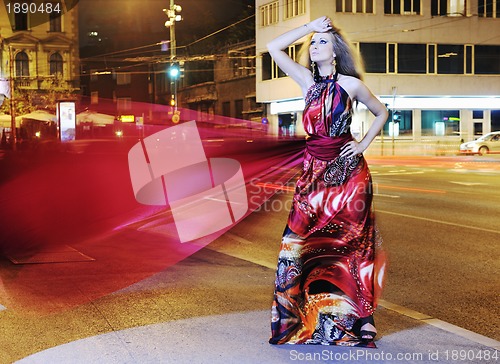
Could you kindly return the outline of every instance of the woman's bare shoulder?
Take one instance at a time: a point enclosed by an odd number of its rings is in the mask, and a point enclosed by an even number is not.
[[[342,88],[348,93],[352,100],[357,99],[360,92],[362,92],[366,87],[362,80],[352,76],[340,74],[339,73],[337,81]]]

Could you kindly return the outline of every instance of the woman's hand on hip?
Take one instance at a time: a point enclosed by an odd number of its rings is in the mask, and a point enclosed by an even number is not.
[[[347,157],[351,158],[355,156],[356,155],[363,153],[364,150],[362,146],[357,141],[353,140],[343,145],[341,148],[340,156],[343,157]]]

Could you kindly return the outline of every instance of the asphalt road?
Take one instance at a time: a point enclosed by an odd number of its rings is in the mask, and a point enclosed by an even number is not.
[[[500,339],[500,299],[500,256],[499,252],[500,230],[500,160],[492,158],[438,158],[373,161],[372,168],[376,189],[375,205],[384,242],[390,260],[387,286],[383,296],[387,300],[495,339]]]

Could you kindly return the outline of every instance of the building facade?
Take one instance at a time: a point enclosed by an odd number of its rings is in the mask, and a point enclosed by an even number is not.
[[[73,0],[41,3],[25,2],[26,3],[6,2],[0,9],[0,93],[3,101],[1,118],[2,145],[13,142],[13,149],[18,143],[42,137],[56,137],[56,124],[45,125],[46,123],[23,121],[22,125],[17,117],[35,110],[41,109],[55,115],[57,99],[75,99],[79,91],[79,74],[78,8]]]
[[[278,35],[324,15],[331,17],[335,25],[341,28],[361,54],[365,65],[365,82],[375,95],[388,106],[391,115],[383,130],[382,136],[414,141],[461,140],[470,140],[479,135],[500,129],[500,41],[497,35],[500,28],[500,6],[497,0],[328,0],[256,0],[256,24],[257,82],[256,89],[257,101],[265,104],[272,132],[278,134],[284,126],[297,133],[302,133],[300,122],[303,103],[300,88],[276,66],[266,49],[266,43]],[[370,126],[372,119],[367,110],[359,107],[353,122],[352,129],[354,135],[362,136]],[[301,49],[308,51],[308,39],[302,39],[288,49],[289,54],[298,60]]]
[[[252,40],[229,46],[213,57],[213,61],[206,63],[206,67],[212,68],[212,78],[203,82],[193,84],[189,82],[179,89],[179,106],[199,111],[200,117],[209,118],[214,115],[219,115],[236,119],[261,123],[264,116],[264,110],[260,104],[256,102],[255,86],[256,82],[256,65],[255,44]],[[194,67],[191,71],[186,61],[186,72],[199,72],[200,67]]]
[[[73,92],[79,90],[79,73],[78,11],[76,6],[70,9],[66,8],[65,1],[61,1],[51,12],[47,11],[43,12],[39,8],[25,12],[21,9],[16,13],[13,8],[9,14],[6,6],[0,7],[0,37],[1,41],[0,60],[0,75],[2,79],[13,79],[13,96],[16,97],[16,92],[21,96],[23,91],[37,91],[42,93],[48,90],[56,90]]]

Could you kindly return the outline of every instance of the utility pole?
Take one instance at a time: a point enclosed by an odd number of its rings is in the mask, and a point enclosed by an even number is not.
[[[15,86],[14,77],[14,58],[12,50],[12,46],[9,45],[9,78],[10,98],[9,103],[10,101],[11,123],[11,132],[10,141],[13,151],[17,151],[17,135],[15,115],[15,110],[14,95],[15,91],[14,90]]]
[[[174,0],[170,0],[170,5],[169,9],[163,9],[164,13],[168,16],[168,20],[165,22],[165,26],[170,29],[170,58],[169,75],[171,79],[171,84],[173,87],[173,92],[172,97],[171,104],[177,112],[177,81],[180,75],[180,69],[178,64],[176,60],[176,50],[175,23],[182,20],[181,14],[179,14],[182,10],[181,6],[174,3]]]

